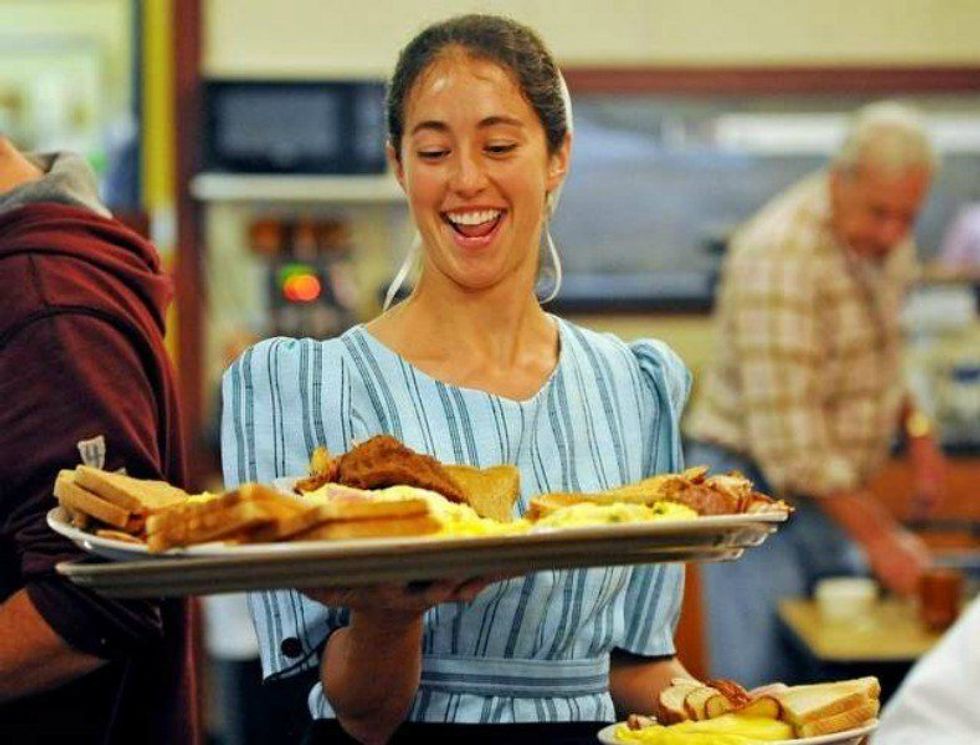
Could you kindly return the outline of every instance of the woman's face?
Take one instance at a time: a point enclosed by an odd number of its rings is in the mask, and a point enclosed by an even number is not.
[[[544,128],[517,84],[505,70],[492,62],[476,59],[461,52],[440,57],[419,78],[406,99],[405,122],[400,161],[389,151],[398,180],[407,194],[414,219],[426,251],[427,266],[466,290],[483,290],[505,281],[533,280],[537,270],[538,248],[545,212],[546,195],[560,184],[568,164],[568,141],[555,156],[549,156]]]

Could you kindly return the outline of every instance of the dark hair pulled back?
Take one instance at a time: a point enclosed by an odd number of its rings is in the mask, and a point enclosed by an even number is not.
[[[558,67],[539,36],[531,29],[511,19],[491,15],[471,14],[452,18],[429,26],[412,39],[400,54],[388,88],[386,106],[389,139],[399,159],[403,135],[406,100],[417,80],[441,55],[456,49],[497,64],[513,75],[523,94],[535,111],[545,130],[549,153],[554,154],[560,148],[568,129]]]

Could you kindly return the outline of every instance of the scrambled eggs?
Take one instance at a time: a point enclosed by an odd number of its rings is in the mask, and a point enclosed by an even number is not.
[[[586,502],[560,508],[537,521],[538,526],[557,528],[610,524],[642,522],[658,520],[684,520],[697,518],[697,512],[682,504],[665,501],[661,501],[649,506],[641,504],[627,503],[599,504]]]
[[[729,714],[712,719],[700,721],[688,721],[669,726],[655,725],[638,730],[631,730],[624,724],[618,726],[614,731],[615,738],[621,743],[641,743],[645,745],[744,745],[793,739],[793,731],[790,725],[778,720],[746,717]]]
[[[505,535],[525,533],[531,528],[530,523],[522,519],[504,523],[488,518],[481,517],[468,505],[451,502],[438,493],[407,486],[393,486],[374,492],[375,498],[389,500],[414,499],[424,499],[428,504],[431,515],[442,525],[441,530],[434,536],[455,537]]]
[[[430,513],[443,527],[431,537],[457,537],[511,535],[529,533],[534,527],[563,528],[667,520],[686,520],[698,517],[694,510],[684,505],[664,501],[649,505],[626,503],[600,504],[585,502],[561,508],[535,522],[524,519],[503,522],[479,516],[469,505],[448,501],[442,494],[410,486],[393,486],[370,492],[375,499],[391,501],[422,499],[427,502]],[[303,495],[307,500],[326,500],[325,487]]]

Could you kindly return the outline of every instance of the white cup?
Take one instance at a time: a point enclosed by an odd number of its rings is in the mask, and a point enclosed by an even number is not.
[[[821,580],[815,588],[814,595],[821,616],[826,620],[831,622],[852,620],[865,614],[876,604],[879,594],[879,586],[874,579],[859,577],[835,577]]]

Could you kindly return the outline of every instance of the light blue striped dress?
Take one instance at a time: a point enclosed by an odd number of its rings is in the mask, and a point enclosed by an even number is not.
[[[523,490],[517,508],[523,513],[531,496],[546,491],[597,491],[682,467],[678,423],[691,379],[678,357],[663,343],[645,340],[628,346],[611,335],[598,334],[557,319],[561,348],[556,370],[537,394],[523,401],[445,384],[409,364],[360,326],[328,341],[274,338],[251,347],[226,372],[223,383],[222,454],[226,486],[305,473],[312,450],[322,444],[336,454],[377,433],[387,433],[444,462],[486,466],[506,462],[520,467]],[[678,564],[542,572],[491,585],[471,603],[444,604],[428,610],[424,622],[422,679],[408,719],[419,721],[474,723],[613,721],[615,712],[608,691],[609,652],[615,648],[646,656],[671,655],[682,594],[683,570]],[[327,635],[347,622],[346,610],[319,605],[294,590],[250,594],[249,603],[259,640],[264,674],[276,678],[315,666]],[[335,716],[319,683],[310,691],[309,706],[314,719]]]

